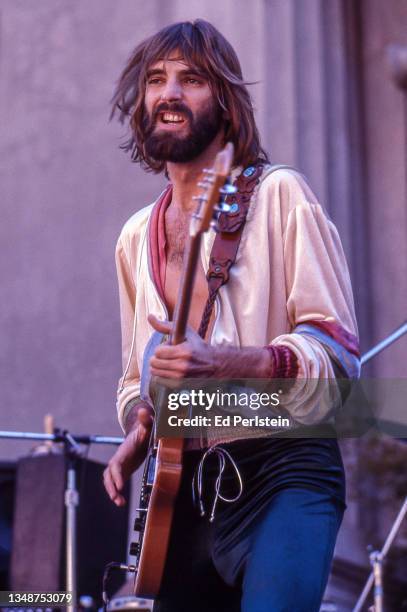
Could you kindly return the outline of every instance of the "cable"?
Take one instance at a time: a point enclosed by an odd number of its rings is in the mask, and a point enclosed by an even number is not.
[[[137,570],[136,566],[117,562],[109,562],[105,567],[103,576],[102,587],[103,609],[104,612],[107,612],[107,607],[109,603],[109,600],[107,592],[107,584],[111,571],[115,569],[122,571],[125,571],[135,573]]]

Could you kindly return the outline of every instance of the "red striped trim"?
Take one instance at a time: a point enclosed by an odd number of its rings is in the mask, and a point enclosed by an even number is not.
[[[165,304],[164,292],[166,268],[166,257],[165,214],[166,210],[171,202],[172,194],[172,185],[169,185],[154,206],[151,214],[149,226],[149,244],[150,258],[152,269],[153,281],[161,298]]]
[[[349,332],[339,324],[337,322],[333,322],[314,320],[307,321],[302,321],[298,324],[305,324],[314,326],[331,337],[349,352],[359,358],[360,356],[360,350],[358,338]]]
[[[269,345],[265,347],[269,352],[271,359],[270,378],[296,378],[298,373],[299,366],[297,357],[293,351],[288,347],[280,345],[279,346]]]

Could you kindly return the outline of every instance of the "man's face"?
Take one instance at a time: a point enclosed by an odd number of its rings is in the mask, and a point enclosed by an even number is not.
[[[146,153],[153,159],[178,163],[185,163],[199,156],[213,140],[222,127],[222,111],[214,99],[207,79],[194,68],[187,64],[175,53],[166,60],[157,62],[150,67],[147,73],[147,82],[145,96],[145,116],[144,127]]]

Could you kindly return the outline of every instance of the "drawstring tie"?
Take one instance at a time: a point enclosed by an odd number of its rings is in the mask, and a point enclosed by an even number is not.
[[[243,484],[240,472],[234,460],[228,451],[221,447],[214,446],[206,450],[201,459],[192,481],[192,491],[194,503],[196,503],[196,493],[197,491],[200,514],[203,518],[206,514],[202,498],[203,490],[203,472],[206,459],[213,453],[217,455],[219,472],[215,482],[215,494],[209,521],[213,522],[215,515],[216,506],[219,499],[227,503],[232,503],[238,500],[242,494],[243,490]],[[229,461],[235,472],[239,486],[239,492],[234,498],[227,498],[220,493],[222,476],[226,465],[226,460],[230,460]]]

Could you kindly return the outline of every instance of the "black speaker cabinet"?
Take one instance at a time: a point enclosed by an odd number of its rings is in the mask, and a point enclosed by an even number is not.
[[[9,573],[11,553],[13,520],[14,512],[15,480],[16,466],[15,462],[0,461],[0,466],[0,590],[9,590]]]
[[[22,458],[18,461],[10,581],[12,590],[36,591],[65,590],[65,512],[66,460],[63,454],[47,454]],[[127,555],[128,505],[118,509],[110,500],[104,490],[102,476],[105,465],[86,459],[81,459],[76,462],[79,499],[77,510],[77,569],[78,595],[90,595],[100,602],[101,598],[103,569],[109,561],[126,562]],[[126,575],[117,574],[112,576],[109,590],[119,588]],[[124,493],[129,500],[129,486]]]

